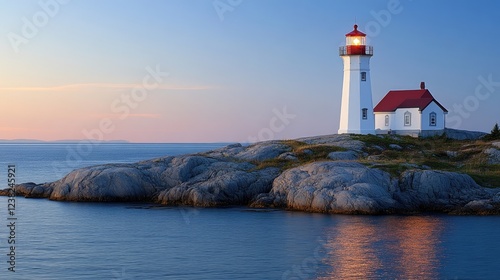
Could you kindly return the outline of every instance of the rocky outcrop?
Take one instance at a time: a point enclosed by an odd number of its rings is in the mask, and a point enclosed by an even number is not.
[[[391,144],[390,143],[389,148],[393,150],[397,150],[400,151],[404,149],[399,145],[395,144]]]
[[[33,183],[34,182],[28,182],[30,183],[25,183],[17,185],[15,187],[17,195],[21,195],[25,197],[32,198],[49,198],[53,190],[52,186],[48,184],[41,185]],[[8,193],[7,189],[5,190],[0,191],[0,195],[8,195]]]
[[[357,151],[361,151],[365,147],[365,143],[359,140],[354,140],[350,135],[344,134],[336,135],[319,136],[302,138],[296,140],[309,144],[318,144],[329,145],[343,148],[349,150]]]
[[[338,152],[332,152],[328,154],[328,158],[332,160],[357,160],[359,157],[358,153],[354,151],[340,151]]]
[[[267,141],[244,147],[240,144],[235,144],[219,149],[205,153],[204,155],[211,157],[218,158],[231,158],[243,161],[262,161],[276,158],[280,155],[291,150],[289,146],[282,144],[277,141]]]
[[[87,167],[75,170],[58,181],[44,184],[27,183],[16,186],[16,193],[27,197],[46,198],[53,200],[78,201],[137,201],[157,203],[168,205],[187,205],[204,207],[230,205],[249,205],[253,207],[272,207],[294,210],[329,213],[364,214],[409,213],[424,211],[435,211],[462,214],[500,214],[500,194],[497,190],[481,188],[469,175],[433,170],[423,165],[411,163],[399,163],[401,174],[390,173],[381,170],[387,162],[376,162],[385,156],[384,152],[399,153],[405,151],[401,145],[368,146],[362,141],[354,140],[348,135],[333,135],[299,139],[302,143],[295,141],[268,141],[246,146],[237,144],[200,154],[158,158],[131,164],[110,164]],[[492,159],[496,159],[498,147],[494,142],[485,152]],[[370,149],[380,155],[369,155]],[[3,190],[0,194],[7,195],[9,191]]]
[[[33,183],[21,184],[16,187],[17,194],[29,197],[41,197],[53,200],[78,201],[147,201],[165,204],[179,204],[197,206],[215,206],[235,204],[246,204],[258,194],[270,191],[273,179],[279,175],[279,168],[269,168],[257,169],[254,164],[236,159],[246,158],[250,160],[265,159],[275,156],[279,156],[278,152],[283,147],[271,144],[253,145],[246,149],[237,144],[227,147],[222,151],[215,151],[208,154],[216,157],[204,155],[191,155],[176,157],[167,157],[130,164],[112,164],[93,166],[75,170],[56,182],[38,185]]]
[[[258,207],[283,207],[289,209],[318,212],[337,213],[359,213],[370,214],[388,212],[402,208],[392,197],[391,193],[394,188],[390,175],[380,170],[368,168],[361,164],[354,162],[344,162],[316,162],[285,171],[279,177],[274,180],[272,190],[267,194],[261,194],[251,206]]]
[[[411,209],[436,210],[441,210],[454,209],[466,205],[472,201],[485,199],[493,197],[494,192],[481,187],[468,175],[451,172],[424,170],[410,170],[401,174],[399,181],[399,191],[394,194],[396,199]]]
[[[156,201],[163,204],[177,204],[197,206],[245,205],[258,194],[269,191],[272,185],[272,181],[279,175],[279,168],[268,168],[256,170],[254,165],[247,163],[238,163],[226,161],[220,161],[208,158],[202,158],[198,157],[198,162],[194,163],[190,163],[191,158],[185,159],[183,163],[179,164],[174,164],[161,175],[163,182],[170,182],[157,196]],[[194,164],[197,166],[188,166]]]
[[[158,191],[161,185],[158,185],[151,170],[157,170],[162,168],[157,164],[151,165],[142,163],[135,165],[127,164],[94,166],[75,170],[60,180],[50,184],[53,190],[49,198],[53,200],[86,201],[144,201],[150,199],[153,194]]]
[[[488,163],[491,164],[500,164],[500,150],[496,148],[489,148],[485,150],[484,149],[484,153],[488,155]],[[496,143],[498,143],[497,141]],[[496,147],[495,145],[494,147]]]
[[[398,178],[393,178],[386,172],[376,169],[372,169],[355,162],[316,162],[306,165],[291,169],[284,172],[274,180],[273,187],[269,193],[260,195],[253,203],[253,207],[277,207],[298,210],[331,213],[355,213],[370,214],[393,213],[404,213],[420,211],[433,211],[448,212],[455,211],[477,201],[491,201],[495,195],[496,191],[485,189],[476,184],[472,178],[467,175],[458,173],[424,170],[410,170],[405,172]],[[483,203],[484,207],[492,207],[491,204]]]
[[[470,131],[454,129],[447,128],[443,131],[447,138],[458,140],[476,140],[481,138],[488,134],[487,133],[475,131]]]

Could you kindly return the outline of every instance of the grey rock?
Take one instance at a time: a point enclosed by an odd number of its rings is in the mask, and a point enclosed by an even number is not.
[[[381,159],[382,157],[382,155],[369,155],[367,158],[368,160],[373,161],[377,161]]]
[[[407,168],[415,169],[417,169],[422,168],[419,165],[411,163],[404,163],[400,165]]]
[[[491,210],[495,208],[493,207],[495,206],[491,205],[490,200],[484,199],[480,200],[474,200],[468,203],[463,207],[468,210],[482,211],[487,210]]]
[[[78,201],[148,201],[166,204],[180,204],[198,206],[212,206],[234,204],[246,204],[260,193],[267,192],[271,189],[274,178],[279,175],[279,168],[256,169],[254,165],[247,162],[236,162],[198,155],[189,155],[176,157],[167,157],[131,164],[111,164],[88,167],[75,170],[56,182],[41,185],[31,184],[19,185],[18,192],[23,195],[31,197],[47,197],[53,200]]]
[[[237,154],[235,156],[237,159],[249,161],[260,161],[272,159],[276,158],[282,153],[290,151],[292,149],[288,146],[283,144],[272,142],[263,142],[261,143],[253,144]]]
[[[276,158],[282,153],[290,151],[291,149],[289,146],[282,144],[277,141],[267,141],[253,144],[245,147],[240,144],[233,144],[220,149],[218,149],[201,154],[203,155],[215,158],[232,158],[240,160],[249,161],[260,161],[272,159]]]
[[[308,149],[304,149],[302,152],[303,154],[308,155],[313,155],[314,153],[312,150]]]
[[[127,164],[109,164],[89,167],[78,169],[71,172],[62,179],[51,184],[53,189],[49,199],[56,200],[83,201],[141,201],[150,200],[153,195],[162,188],[155,179],[151,170],[161,168],[159,164],[143,164],[139,165]]]
[[[394,144],[390,144],[389,147],[391,149],[401,151],[399,150],[403,150],[403,149],[400,145]]]
[[[371,169],[355,162],[317,162],[291,169],[284,172],[274,180],[272,189],[268,194],[258,196],[252,205],[260,207],[282,207],[295,210],[335,213],[353,213],[374,214],[400,212],[431,211],[450,211],[462,208],[472,201],[491,200],[498,191],[485,189],[476,184],[468,175],[449,172],[422,170],[411,170],[404,172],[399,178],[393,178],[387,173],[377,169]],[[482,209],[490,209],[486,204]],[[467,214],[471,211],[469,206]]]
[[[330,135],[310,137],[302,138],[296,140],[299,141],[304,142],[308,144],[322,144],[340,147],[349,150],[361,151],[365,147],[365,143],[361,141],[352,139],[351,135],[345,134],[333,134],[335,135]]]
[[[447,151],[445,152],[448,157],[451,158],[456,158],[458,156],[458,152],[456,151]]]
[[[291,152],[286,152],[278,156],[278,159],[288,160],[293,161],[297,161],[298,159],[295,153]]]
[[[291,149],[289,146],[282,144],[277,141],[268,141],[264,142],[261,142],[244,147],[240,144],[235,144],[219,149],[208,152],[202,154],[209,157],[218,158],[232,158],[240,160],[249,161],[260,161],[272,159],[276,158],[282,153],[290,151]]]
[[[245,146],[244,148],[240,143],[235,143],[222,148],[216,149],[202,154],[210,157],[219,158],[223,158],[234,157],[238,154],[245,150]]]
[[[370,169],[356,162],[339,162],[316,162],[288,170],[284,172],[274,180],[272,189],[270,193],[259,198],[253,205],[263,206],[267,202],[272,201],[274,206],[283,206],[290,209],[319,212],[340,213],[376,213],[399,207],[398,203],[392,198],[389,192],[391,185],[391,179],[388,173],[375,169]]]
[[[240,164],[224,162],[216,162],[202,168],[203,172],[195,174],[183,181],[168,187],[159,193],[157,200],[160,203],[169,205],[176,204],[199,206],[216,206],[225,205],[246,204],[251,200],[255,198],[258,194],[268,192],[271,188],[273,179],[279,174],[279,169],[275,168],[268,168],[260,170],[249,170],[254,168]]]
[[[22,196],[32,198],[49,198],[52,191],[52,189],[50,186],[46,187],[36,184],[32,182],[28,182],[30,183],[25,183],[16,185],[15,187],[15,191],[17,196]],[[5,189],[0,191],[0,195],[6,196],[9,195],[9,189]]]
[[[494,147],[500,149],[500,142],[493,142],[492,145]]]
[[[399,184],[399,192],[395,193],[395,198],[403,204],[415,209],[439,210],[457,206],[464,205],[473,200],[486,199],[493,197],[490,192],[476,184],[476,183],[469,175],[450,172],[425,170],[410,170],[401,174]]]
[[[359,157],[358,153],[354,151],[340,151],[338,152],[332,152],[328,154],[328,158],[332,160],[357,160]]]
[[[491,164],[500,164],[500,150],[499,150],[495,148],[489,148],[485,150],[484,149],[484,153],[488,155],[488,163]]]
[[[447,138],[458,140],[477,140],[487,135],[487,133],[474,131],[470,131],[454,129],[446,128],[444,132]]]
[[[492,198],[492,202],[495,203],[500,203],[500,192],[496,193]]]

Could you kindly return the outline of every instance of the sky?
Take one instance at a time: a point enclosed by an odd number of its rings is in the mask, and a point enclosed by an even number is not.
[[[417,89],[423,80],[434,97],[449,110],[447,127],[488,132],[500,118],[500,18],[497,14],[500,7],[500,1],[420,0],[194,0],[109,0],[103,1],[81,0],[0,0],[0,139],[74,140],[78,139],[123,140],[134,142],[250,142],[273,139],[287,139],[337,133],[339,123],[343,70],[342,60],[338,55],[338,47],[344,44],[346,33],[352,31],[354,22],[368,35],[367,43],[375,48],[371,61],[371,75],[374,106],[391,89]]]

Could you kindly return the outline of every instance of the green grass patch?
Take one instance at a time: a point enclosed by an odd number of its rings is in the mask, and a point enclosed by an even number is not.
[[[404,155],[404,152],[397,151],[393,150],[384,150],[380,155],[385,159],[391,160],[396,159],[402,159]]]
[[[416,138],[408,136],[388,135],[379,136],[373,135],[352,135],[351,138],[366,143],[363,151],[369,155],[378,157],[360,159],[359,162],[373,168],[377,168],[385,171],[396,177],[406,170],[414,168],[409,163],[419,166],[427,166],[434,170],[461,172],[469,175],[480,185],[486,187],[500,187],[500,165],[494,165],[488,164],[488,157],[482,152],[491,146],[491,142],[481,140],[474,141],[466,140],[451,140],[441,136],[429,138]],[[260,162],[253,162],[258,169],[269,167],[277,167],[284,170],[306,164],[311,162],[327,160],[328,153],[346,150],[332,145],[317,144],[313,145],[294,140],[280,141],[291,148],[291,152],[296,156],[298,160],[273,159]],[[402,147],[402,150],[391,149],[390,144],[396,144]]]
[[[480,159],[475,162],[466,164],[463,168],[463,172],[469,175],[480,185],[486,187],[495,188],[500,187],[500,164],[488,164],[486,159]]]
[[[366,145],[363,151],[371,155],[376,155],[376,158],[366,159],[361,161],[368,166],[381,169],[389,173],[394,176],[396,176],[410,168],[406,163],[411,163],[420,166],[427,166],[434,170],[439,170],[465,173],[469,175],[479,184],[485,187],[500,187],[500,165],[492,165],[487,163],[487,156],[482,152],[491,146],[491,142],[480,140],[452,140],[442,136],[438,136],[430,138],[416,138],[403,136],[387,135],[380,136],[370,135],[353,135],[352,139],[363,141]],[[402,150],[398,150],[390,149],[390,144],[396,144],[402,147]],[[379,147],[385,149],[381,151]]]
[[[275,159],[266,160],[258,162],[253,162],[254,165],[256,165],[256,169],[258,169],[258,170],[267,168],[272,167],[276,167],[282,169],[280,170],[284,170],[297,166],[297,162],[295,162],[291,160],[279,159],[275,158]]]
[[[308,145],[307,143],[295,140],[282,140],[284,141],[280,141],[280,143],[288,146],[292,148],[292,150],[296,150]]]
[[[351,135],[352,139],[357,140],[364,142],[367,146],[378,146],[386,148],[391,144],[399,144],[400,142],[401,137],[400,136],[380,135],[373,135],[369,134],[371,135]]]
[[[457,165],[454,164],[446,161],[436,160],[426,160],[422,162],[421,161],[421,165],[425,165],[430,167],[430,168],[439,170],[448,171],[457,171]]]
[[[312,162],[326,160],[329,153],[339,151],[345,151],[345,149],[340,147],[322,144],[309,144],[302,142],[294,140],[285,140],[280,143],[291,147],[291,151],[297,158],[297,160],[279,159],[277,158],[268,160],[251,162],[255,164],[257,169],[261,169],[269,167],[277,167],[283,170],[306,164]]]
[[[484,172],[482,173],[466,173],[470,176],[480,185],[484,187],[492,188],[496,188],[500,187],[500,172]]]

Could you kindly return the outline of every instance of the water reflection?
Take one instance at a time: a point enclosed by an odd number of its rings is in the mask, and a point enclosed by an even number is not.
[[[392,217],[342,217],[337,225],[327,230],[326,235],[327,242],[325,245],[328,255],[324,260],[331,269],[317,279],[378,279],[382,278],[403,279],[439,279],[438,270],[439,266],[438,249],[440,237],[443,227],[440,220],[431,216],[394,216]]]

